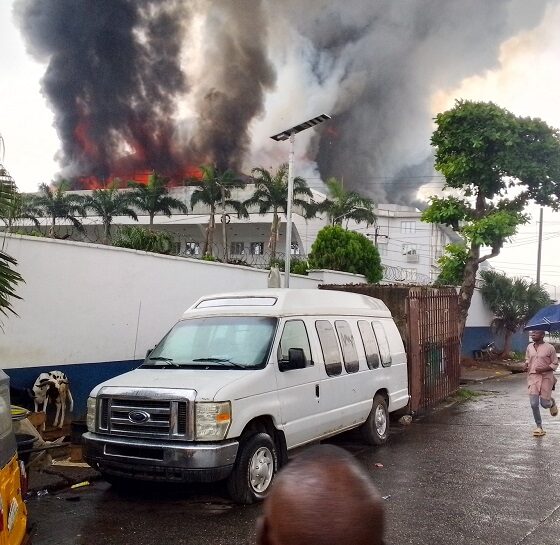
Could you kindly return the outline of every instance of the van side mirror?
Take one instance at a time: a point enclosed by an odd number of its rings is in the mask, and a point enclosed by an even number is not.
[[[288,351],[288,360],[279,360],[279,369],[281,372],[291,370],[298,369],[302,369],[306,367],[307,363],[304,351],[302,348],[290,348]]]
[[[153,348],[150,348],[152,349],[148,349],[146,352],[146,354],[145,358],[148,358],[152,352],[153,350]]]

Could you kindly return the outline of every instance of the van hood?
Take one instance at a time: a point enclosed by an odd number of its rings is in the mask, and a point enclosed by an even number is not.
[[[136,369],[108,380],[96,386],[91,392],[90,397],[96,397],[101,388],[108,387],[130,388],[134,390],[141,388],[179,389],[192,390],[196,391],[196,399],[200,401],[212,401],[219,390],[225,386],[241,380],[246,380],[249,376],[259,372],[258,370],[242,370],[238,369],[210,370],[164,368],[160,369]]]

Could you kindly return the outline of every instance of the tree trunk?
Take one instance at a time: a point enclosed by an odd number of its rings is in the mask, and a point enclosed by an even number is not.
[[[277,210],[273,210],[273,219],[271,227],[270,245],[271,255],[271,260],[274,260],[276,256],[277,241],[278,235],[278,227],[279,219],[278,215]]]
[[[506,328],[504,336],[504,348],[502,354],[506,357],[510,354],[511,350],[512,340],[512,332]]]
[[[150,226],[153,226],[155,213],[154,212],[150,212],[149,215],[150,220],[149,223]]]
[[[203,255],[213,256],[213,242],[215,223],[215,208],[216,207],[212,206],[210,212],[209,223],[208,221],[207,230],[205,244],[205,249]]]
[[[222,216],[222,228],[223,248],[224,262],[228,262],[228,254],[227,239],[226,220],[225,197],[225,190],[223,186],[221,186],[221,194]]]
[[[105,222],[104,231],[104,244],[109,245],[111,244],[111,226],[110,222]]]
[[[55,238],[55,233],[56,217],[53,215],[51,219],[51,226],[49,230],[49,233],[50,237]]]
[[[471,302],[475,287],[476,276],[479,266],[479,262],[480,246],[472,244],[466,261],[463,282],[460,289],[459,296],[459,337],[462,338]]]

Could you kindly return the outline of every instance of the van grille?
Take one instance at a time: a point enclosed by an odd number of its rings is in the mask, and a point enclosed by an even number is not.
[[[119,396],[117,397],[102,397],[100,401],[98,429],[103,432],[107,432],[113,435],[150,438],[175,439],[188,439],[189,432],[188,417],[189,401],[181,401],[160,399],[156,400],[136,397],[130,398]]]

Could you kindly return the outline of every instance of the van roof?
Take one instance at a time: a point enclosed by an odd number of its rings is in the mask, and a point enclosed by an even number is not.
[[[183,314],[183,319],[194,315],[223,314],[251,314],[271,316],[296,315],[358,315],[384,317],[391,317],[390,312],[383,301],[365,295],[333,290],[280,288],[276,289],[252,290],[209,295],[201,298]]]

